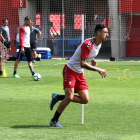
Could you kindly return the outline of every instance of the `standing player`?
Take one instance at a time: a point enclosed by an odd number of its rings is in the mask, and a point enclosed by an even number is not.
[[[16,34],[15,32],[14,43],[16,50],[19,49],[20,44],[19,37],[19,28],[18,26],[17,30]]]
[[[0,52],[0,76],[4,75],[3,74],[2,69],[2,58],[1,49]]]
[[[36,53],[37,45],[37,41],[41,35],[41,31],[33,26],[34,25],[33,22],[30,24],[30,30],[31,28],[30,33],[30,42],[32,53],[32,60],[33,58],[32,62],[35,63],[36,63]]]
[[[7,53],[8,55],[11,49],[11,45],[10,36],[8,24],[8,20],[7,19],[3,19],[3,21],[2,19],[3,25],[0,29],[0,34],[1,42],[6,46],[7,50]]]
[[[14,72],[13,77],[16,78],[20,78],[17,73],[18,64],[19,64],[24,54],[25,54],[26,57],[28,62],[28,65],[30,69],[32,76],[32,78],[34,74],[35,74],[33,69],[32,60],[32,56],[30,44],[30,29],[29,24],[30,26],[31,21],[30,17],[26,16],[28,17],[25,17],[24,21],[24,25],[21,26],[19,30],[20,45],[19,52],[17,56],[17,57],[14,67]]]
[[[58,122],[58,120],[60,116],[69,103],[72,102],[83,104],[87,104],[89,100],[89,98],[88,87],[85,79],[83,75],[84,68],[88,70],[95,71],[97,71],[104,79],[106,76],[106,70],[102,69],[96,67],[96,62],[94,59],[97,55],[98,54],[101,47],[102,42],[107,40],[108,34],[108,30],[106,26],[102,24],[98,24],[95,28],[95,32],[96,36],[95,38],[91,38],[84,41],[77,49],[74,54],[64,67],[63,72],[63,83],[65,94],[66,95],[62,95],[55,93],[52,94],[52,100],[50,105],[50,109],[52,110],[54,105],[59,101],[62,100],[62,101],[59,105],[53,117],[50,122],[50,125],[56,127],[63,127]],[[74,94],[74,93],[78,93],[79,96],[75,95]],[[88,62],[90,62],[90,60],[92,65],[89,65]]]
[[[6,62],[6,58],[7,60],[6,55],[7,48],[6,50],[5,46],[3,46],[3,45],[0,41],[0,76],[3,76],[2,66],[2,62]],[[8,76],[7,74],[6,76]],[[3,49],[3,47],[4,47],[4,48]]]

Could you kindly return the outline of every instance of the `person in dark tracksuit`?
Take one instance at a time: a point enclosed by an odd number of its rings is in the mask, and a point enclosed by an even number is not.
[[[19,37],[19,28],[18,26],[17,30],[16,34],[15,32],[14,43],[16,50],[19,49],[20,44]]]
[[[36,63],[36,53],[37,45],[37,41],[40,37],[41,35],[41,31],[39,29],[35,28],[33,22],[31,22],[30,27],[30,42],[32,53],[32,62],[35,63]]]

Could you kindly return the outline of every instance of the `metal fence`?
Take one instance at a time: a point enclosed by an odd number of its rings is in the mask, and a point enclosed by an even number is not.
[[[25,16],[30,16],[36,27],[40,29],[42,33],[42,35],[38,42],[38,47],[49,47],[51,50],[52,57],[71,57],[80,43],[81,43],[82,31],[82,15],[84,15],[84,39],[90,38],[95,36],[94,31],[95,26],[100,23],[107,25],[109,32],[109,37],[107,41],[103,43],[102,47],[99,54],[96,58],[109,59],[111,55],[117,59],[123,58],[129,56],[139,56],[140,52],[135,50],[136,52],[132,53],[132,45],[130,46],[128,45],[130,42],[136,44],[136,42],[133,42],[134,32],[131,30],[136,27],[132,24],[134,18],[135,22],[140,22],[136,18],[133,12],[133,0],[4,0],[0,0],[0,20],[7,18],[9,22],[10,33],[12,42],[12,49],[11,53],[15,54],[15,48],[13,44],[14,36],[17,27],[22,25],[24,21],[23,21]],[[136,16],[140,17],[140,9]],[[140,29],[138,26],[136,30]]]
[[[71,57],[75,51],[77,47],[81,44],[82,30],[82,15],[84,15],[84,39],[90,38],[95,36],[94,31],[95,26],[100,23],[108,24],[109,23],[105,21],[108,21],[109,15],[108,1],[104,0],[104,1],[99,0],[97,1],[91,0],[85,1],[87,0],[75,0],[77,1],[72,0],[68,1],[69,0],[61,0],[63,1],[51,1],[50,6],[51,4],[50,17],[50,22],[52,22],[51,33],[50,37],[53,37],[52,50],[53,48],[52,55],[55,57]],[[111,49],[110,40],[107,40],[109,41],[103,43],[102,50],[101,48],[100,53],[98,56],[100,58],[109,58],[111,53]],[[58,2],[60,7],[58,9]],[[49,42],[48,45],[49,47]]]

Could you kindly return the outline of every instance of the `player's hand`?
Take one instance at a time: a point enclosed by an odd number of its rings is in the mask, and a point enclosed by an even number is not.
[[[37,39],[35,40],[33,41],[36,42],[37,42],[38,39]]]
[[[98,72],[102,77],[102,78],[106,78],[106,69],[99,69]]]
[[[5,38],[3,41],[6,42]]]
[[[91,59],[91,65],[96,67],[97,66],[97,62],[93,59],[92,61]]]
[[[24,48],[21,48],[21,53],[24,54]]]

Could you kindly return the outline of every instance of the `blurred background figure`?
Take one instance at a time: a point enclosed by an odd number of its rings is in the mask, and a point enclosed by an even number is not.
[[[18,42],[20,42],[19,39],[19,28],[18,26],[16,33],[15,34],[14,43],[16,50],[20,48],[19,47],[20,43]]]
[[[7,54],[6,58],[9,59],[9,53],[11,50],[11,45],[10,34],[8,24],[8,20],[7,19],[3,19],[2,22],[3,24],[0,29],[0,34],[1,42],[6,46],[7,50]]]
[[[36,63],[36,53],[37,45],[37,41],[41,35],[41,31],[39,29],[35,28],[33,22],[31,22],[30,27],[30,42],[32,53],[32,62],[35,63]]]

